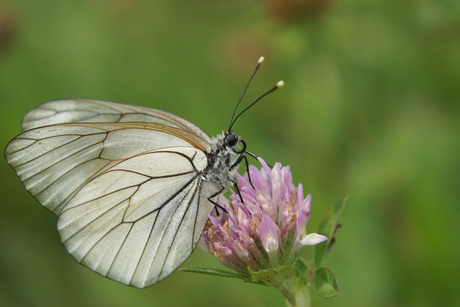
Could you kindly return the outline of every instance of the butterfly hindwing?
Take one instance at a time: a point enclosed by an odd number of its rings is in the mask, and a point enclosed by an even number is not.
[[[202,182],[193,169],[191,159],[194,149],[188,148],[176,148],[174,152],[154,152],[132,158],[156,165],[154,173],[145,171],[133,170],[128,167],[130,162],[137,164],[142,162],[128,159],[94,178],[79,191],[62,211],[58,219],[58,228],[63,244],[76,260],[102,275],[126,284],[142,288],[155,283],[167,276],[189,256],[199,239],[203,222],[198,223],[198,213],[208,215],[214,207],[200,192]],[[172,166],[190,163],[190,170],[180,173]],[[160,173],[157,164],[162,165]]]

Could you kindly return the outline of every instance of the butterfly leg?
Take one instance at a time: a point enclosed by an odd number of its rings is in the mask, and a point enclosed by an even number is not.
[[[212,204],[217,207],[224,211],[225,213],[229,213],[228,212],[225,208],[221,206],[215,201],[210,198],[212,198],[219,195],[220,194],[226,189],[224,188],[222,188],[207,198]],[[218,213],[216,209],[217,215]]]
[[[255,188],[252,182],[250,174],[248,160],[246,156],[242,154],[240,154],[237,158],[236,160],[231,167],[231,171],[232,170],[238,166],[242,162],[240,161],[244,160],[248,176],[249,182],[252,188],[255,190]],[[235,182],[234,183],[235,185]],[[242,198],[241,199],[242,201]]]
[[[242,203],[244,204],[244,202],[241,194],[236,181],[232,180],[234,187],[236,191],[239,196]]]

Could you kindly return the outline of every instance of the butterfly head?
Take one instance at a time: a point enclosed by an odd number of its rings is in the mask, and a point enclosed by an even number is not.
[[[224,137],[225,142],[228,146],[232,147],[236,146],[239,140],[239,137],[237,136],[232,132],[225,132],[224,135],[225,139]]]
[[[230,132],[224,132],[224,144],[230,148],[234,149],[234,150],[236,153],[240,153],[244,152],[244,148],[243,150],[237,150],[235,149],[240,143],[244,144],[244,142],[240,137],[233,133],[234,132],[228,131]]]

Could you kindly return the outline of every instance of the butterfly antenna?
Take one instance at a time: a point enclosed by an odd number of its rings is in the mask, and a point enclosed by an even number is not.
[[[277,89],[284,86],[285,85],[284,81],[280,80],[273,88],[263,94],[247,107],[237,115],[231,124],[230,124],[228,132],[236,121],[241,115],[255,104],[260,100],[267,95],[271,93]],[[232,118],[233,120],[233,115]]]
[[[262,56],[261,56],[258,61],[256,66],[245,87],[242,94],[239,99],[234,109],[230,122],[229,127],[227,131],[230,132],[231,128],[233,125],[233,119],[235,115],[237,109],[241,101],[245,94],[250,83],[260,66],[264,61],[264,57]]]

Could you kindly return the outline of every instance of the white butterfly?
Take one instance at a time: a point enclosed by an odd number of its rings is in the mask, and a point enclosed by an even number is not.
[[[5,149],[6,161],[13,167],[28,191],[45,207],[57,215],[57,227],[62,243],[75,260],[101,275],[130,286],[142,288],[152,285],[165,278],[187,259],[195,247],[210,213],[216,204],[214,200],[234,182],[234,174],[245,154],[245,142],[231,131],[233,117],[228,131],[214,139],[194,124],[168,112],[142,107],[95,100],[72,99],[47,102],[26,114],[22,123],[23,132],[12,140]],[[273,89],[266,94],[283,85],[281,80]]]

